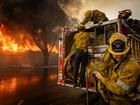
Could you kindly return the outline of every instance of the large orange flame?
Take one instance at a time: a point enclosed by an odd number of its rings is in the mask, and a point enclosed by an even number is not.
[[[14,35],[8,31],[7,30],[4,26],[5,25],[0,25],[0,53],[11,53],[22,52],[26,52],[30,51],[39,52],[41,51],[36,45],[31,36],[32,35],[26,32],[17,32],[17,35]],[[58,49],[55,45],[52,50],[52,53],[56,53],[56,54],[58,53]],[[53,45],[49,44],[47,45],[48,49],[49,50],[50,50],[52,46]]]

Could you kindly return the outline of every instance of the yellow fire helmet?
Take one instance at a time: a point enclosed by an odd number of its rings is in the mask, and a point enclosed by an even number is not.
[[[91,10],[87,10],[85,13],[85,18],[90,20],[91,19],[93,15],[93,11]]]
[[[112,35],[109,40],[109,43],[108,50],[111,54],[115,55],[119,55],[126,54],[129,50],[130,49],[128,45],[126,36],[119,33],[116,33],[112,34]]]

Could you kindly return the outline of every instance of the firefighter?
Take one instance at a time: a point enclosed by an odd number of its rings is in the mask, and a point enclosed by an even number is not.
[[[85,12],[85,17],[81,23],[81,24],[85,25],[88,21],[94,22],[94,24],[99,23],[101,23],[108,20],[108,19],[104,13],[98,10],[89,10]]]
[[[127,38],[123,35],[118,33],[114,33],[109,39],[108,52],[107,56],[110,54],[110,56],[109,58],[108,56],[106,60],[109,62],[105,63],[103,59],[103,62],[100,62],[98,66],[94,69],[96,69],[93,73],[96,77],[98,80],[97,89],[101,96],[103,97],[104,101],[110,105],[134,105],[131,95],[132,94],[134,94],[139,82],[140,72],[140,68],[138,65],[130,55],[130,48],[127,43]],[[102,65],[101,67],[100,69],[100,65]],[[105,64],[107,65],[104,65]]]
[[[78,86],[83,87],[85,78],[85,68],[88,62],[88,55],[89,57],[87,48],[91,37],[91,35],[87,32],[85,32],[85,27],[82,25],[81,24],[78,28],[78,30],[79,32],[75,34],[74,38],[74,42],[76,49],[75,55],[74,58],[75,62],[74,65],[73,80],[74,84],[73,85],[74,87]],[[79,69],[81,63],[80,76],[80,80],[78,84],[77,80]]]

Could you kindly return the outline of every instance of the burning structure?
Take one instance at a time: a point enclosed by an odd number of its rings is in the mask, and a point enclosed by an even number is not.
[[[33,39],[29,33],[22,31],[15,33],[20,35],[15,35],[14,33],[14,35],[8,31],[4,25],[2,24],[0,27],[0,53],[2,62],[0,63],[2,67],[2,65],[9,66],[5,64],[23,64],[24,66],[24,64],[28,65],[25,63],[31,64],[35,64],[35,65],[43,63],[42,61],[43,57],[42,55],[41,57],[42,52],[41,54],[41,49],[38,48]],[[56,54],[56,56],[58,52],[57,49],[57,45],[53,46],[53,49],[50,48],[52,48],[52,44],[51,43],[47,45],[47,47],[49,51],[52,50],[52,54]],[[38,60],[37,59],[39,59],[40,57],[40,61]],[[35,58],[36,55],[36,59]]]
[[[8,53],[12,54],[26,52],[38,52],[42,51],[44,56],[44,64],[48,64],[48,59],[51,51],[52,52],[57,53],[57,47],[55,44],[57,36],[57,33],[52,31],[57,27],[64,26],[67,22],[67,16],[64,12],[60,7],[58,1],[54,0],[39,0],[41,1],[35,0],[15,0],[17,1],[9,0],[3,0],[5,1],[0,1],[0,53],[3,54],[8,54]],[[63,22],[62,20],[60,21],[61,18],[63,18]]]

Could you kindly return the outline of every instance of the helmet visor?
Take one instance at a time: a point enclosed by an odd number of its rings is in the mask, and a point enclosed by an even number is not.
[[[124,42],[121,40],[115,40],[112,44],[112,50],[115,52],[123,52],[125,49],[125,42]]]

